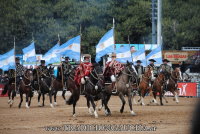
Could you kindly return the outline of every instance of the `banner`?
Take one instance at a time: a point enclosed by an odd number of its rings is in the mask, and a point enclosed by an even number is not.
[[[197,96],[197,83],[178,83],[179,92],[179,96]],[[168,91],[168,92],[165,93],[166,96],[173,96],[173,94],[172,93]]]

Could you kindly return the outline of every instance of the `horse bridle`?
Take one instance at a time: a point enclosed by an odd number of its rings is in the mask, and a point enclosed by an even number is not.
[[[103,79],[100,76],[103,76],[103,73],[102,74],[98,74],[95,68],[92,71],[90,71],[90,74],[93,78],[96,79],[98,82],[96,83],[96,85],[95,84],[93,84],[91,80],[88,80],[89,82],[92,86],[96,86],[101,81],[103,82]],[[95,77],[94,74],[92,72],[94,72],[96,75]],[[96,77],[97,76],[97,77]]]
[[[24,80],[22,78],[22,82],[23,82],[25,86],[31,86],[31,80],[24,74],[25,75],[23,75],[25,79],[29,80],[30,82],[29,84],[25,84]]]

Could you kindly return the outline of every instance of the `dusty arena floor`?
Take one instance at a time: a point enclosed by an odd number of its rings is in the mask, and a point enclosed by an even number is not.
[[[47,96],[46,98],[45,107],[37,107],[37,101],[36,96],[32,99],[32,104],[30,109],[25,109],[25,102],[23,102],[21,110],[17,107],[19,102],[19,97],[15,98],[15,102],[12,108],[9,108],[7,103],[8,97],[0,97],[0,134],[36,134],[43,133],[41,134],[60,133],[69,133],[69,129],[74,130],[73,127],[77,127],[78,130],[93,128],[89,130],[93,130],[98,127],[99,131],[80,131],[74,133],[86,134],[91,133],[123,133],[118,130],[124,128],[124,133],[155,133],[159,134],[164,133],[183,134],[187,134],[190,132],[190,128],[192,119],[192,115],[198,98],[179,98],[181,103],[177,104],[170,98],[172,97],[168,97],[169,103],[164,106],[142,106],[134,105],[133,108],[137,115],[135,116],[131,116],[129,110],[128,104],[126,102],[125,111],[122,115],[119,111],[121,105],[121,101],[118,97],[112,96],[109,105],[112,115],[108,117],[105,116],[103,111],[98,111],[99,118],[95,119],[94,116],[89,115],[88,110],[86,106],[86,99],[82,96],[78,102],[76,109],[76,117],[72,117],[72,106],[65,105],[63,100],[59,95],[58,100],[58,105],[54,108],[49,107],[49,100]],[[140,131],[143,126],[144,129],[144,126],[151,131]],[[149,102],[149,97],[145,98],[145,103]],[[129,128],[132,131],[128,131]],[[114,132],[110,130],[116,130]]]

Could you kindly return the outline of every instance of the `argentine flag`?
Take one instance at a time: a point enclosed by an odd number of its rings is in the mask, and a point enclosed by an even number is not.
[[[132,62],[130,48],[129,46],[124,46],[126,47],[121,47],[117,49],[116,50],[116,60],[122,63],[126,63],[127,61]]]
[[[45,54],[42,59],[46,61],[45,62],[47,65],[50,64],[58,62],[60,62],[60,58],[56,53],[57,50],[59,50],[59,46],[60,47],[58,43],[54,46],[46,53]]]
[[[140,64],[145,67],[147,66],[145,53],[145,49],[141,49],[137,51],[132,54],[133,60],[133,61],[135,64],[137,60],[141,60],[142,63]]]
[[[14,49],[13,49],[8,52],[0,56],[0,68],[4,71],[6,71],[10,69],[15,69],[15,62]]]
[[[106,54],[114,52],[114,29],[112,29],[106,33],[100,40],[96,47],[96,56],[95,61],[98,62],[100,61],[102,56],[106,55]]]
[[[80,60],[80,36],[76,36],[78,37],[75,37],[71,39],[65,43],[60,46],[58,51],[56,51],[56,55],[57,54],[60,56],[67,56],[72,59],[74,59],[78,61]]]
[[[35,46],[33,41],[29,46],[23,49],[22,48],[23,54],[23,58],[25,61],[26,62],[30,62],[28,63],[32,62],[36,62],[36,59]]]
[[[147,58],[147,62],[149,65],[149,62],[150,64],[149,59],[154,59],[156,61],[155,64],[156,65],[158,66],[162,64],[162,52],[160,44],[158,47],[154,49],[147,55],[146,60]]]

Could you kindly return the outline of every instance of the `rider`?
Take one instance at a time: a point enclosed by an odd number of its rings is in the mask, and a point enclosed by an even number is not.
[[[38,73],[39,82],[37,83],[40,83],[40,81],[44,81],[44,79],[47,75],[48,69],[46,65],[45,67],[45,60],[41,60],[41,65],[39,65],[37,69]],[[39,90],[38,92],[40,92],[40,87]]]
[[[138,60],[136,61],[137,65],[135,65],[135,68],[139,78],[139,82],[141,80],[142,76],[144,73],[144,67],[141,65],[142,61],[140,60]]]
[[[105,79],[110,81],[110,79],[112,83],[112,87],[115,88],[116,77],[118,77],[121,72],[124,68],[124,67],[120,62],[116,61],[116,54],[114,53],[112,53],[111,57],[111,61],[109,61],[106,65],[104,72]]]
[[[81,63],[80,64],[77,68],[77,70],[76,70],[74,78],[76,85],[85,84],[85,80],[88,80],[89,77],[88,77],[90,73],[92,70],[92,63],[90,63],[90,56],[89,54],[85,54],[84,57],[84,61]]]
[[[63,76],[64,85],[63,90],[67,90],[67,87],[66,82],[69,75],[71,71],[72,67],[69,61],[70,60],[69,57],[65,57],[65,62],[64,60],[61,64],[62,68],[60,67],[59,66],[58,71],[59,75],[57,76],[61,76],[61,79]],[[61,68],[62,70],[62,75],[61,72]]]
[[[167,87],[166,87],[169,81],[169,79],[171,75],[172,67],[168,65],[169,60],[165,59],[163,59],[163,64],[161,64],[159,68],[159,72],[163,72],[165,75],[166,80],[164,84],[164,90],[167,90]]]
[[[150,86],[152,86],[153,82],[155,80],[155,76],[156,78],[158,76],[157,73],[157,71],[158,73],[157,68],[154,64],[154,62],[157,62],[153,59],[149,59],[150,63],[147,67],[151,67],[153,71],[154,77],[154,78],[151,79]]]

